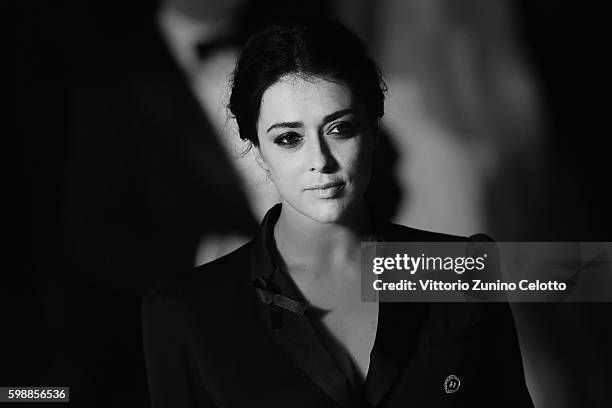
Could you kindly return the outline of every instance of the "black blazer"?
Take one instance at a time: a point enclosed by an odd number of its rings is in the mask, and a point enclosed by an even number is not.
[[[281,208],[278,204],[268,212],[257,235],[252,241],[230,254],[196,269],[188,278],[162,286],[145,297],[143,304],[144,346],[153,407],[378,407],[533,407],[525,384],[520,352],[512,316],[507,303],[380,303],[377,334],[370,358],[370,368],[363,388],[353,388],[331,358],[317,335],[308,312],[302,314],[275,305],[255,289],[259,282],[268,282],[275,292],[300,302],[300,294],[286,273],[275,266],[275,249],[273,229]],[[457,241],[463,238],[417,230],[389,223],[383,223],[377,226],[377,238],[388,241]]]

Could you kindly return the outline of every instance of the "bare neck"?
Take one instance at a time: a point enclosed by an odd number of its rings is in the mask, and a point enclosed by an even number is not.
[[[298,212],[287,204],[282,207],[280,216],[274,227],[274,235],[278,250],[288,267],[296,266],[303,267],[310,265],[320,265],[324,264],[331,265],[352,262],[358,262],[360,258],[360,244],[366,235],[371,221],[364,205],[356,206],[342,222],[334,223],[320,223]]]

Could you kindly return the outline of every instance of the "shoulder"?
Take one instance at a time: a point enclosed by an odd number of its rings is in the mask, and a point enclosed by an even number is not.
[[[379,227],[379,234],[385,241],[406,242],[467,242],[471,241],[478,242],[495,242],[492,238],[485,234],[479,233],[468,237],[424,230],[409,227],[402,225],[389,222],[383,222]]]
[[[494,326],[500,324],[504,325],[512,324],[513,320],[508,305],[502,302],[498,303],[476,302],[454,303],[433,303],[429,304],[428,325],[432,333],[476,333],[478,328]],[[454,243],[467,244],[466,250],[471,251],[478,250],[480,245],[473,246],[472,243],[487,242],[494,243],[495,241],[488,235],[481,233],[468,236],[455,235],[418,229],[388,222],[381,225],[379,234],[384,241],[393,242]],[[495,244],[486,246],[489,250],[494,249]],[[494,273],[495,269],[487,269],[488,273]],[[495,250],[492,259],[497,259]]]
[[[143,299],[143,304],[145,308],[160,306],[176,308],[203,302],[210,303],[223,303],[234,297],[238,292],[243,290],[250,282],[250,251],[252,243],[250,242],[232,252],[213,261],[197,267],[179,277],[161,282],[147,292]]]

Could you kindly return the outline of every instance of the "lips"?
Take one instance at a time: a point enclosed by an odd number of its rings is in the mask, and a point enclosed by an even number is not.
[[[322,184],[318,184],[308,188],[305,189],[307,190],[314,190],[327,189],[335,187],[342,185],[344,185],[344,182],[338,181],[336,182],[330,182]]]
[[[310,192],[319,198],[335,198],[341,194],[345,187],[346,183],[341,181],[331,182],[320,184],[315,185],[311,187],[304,189]]]

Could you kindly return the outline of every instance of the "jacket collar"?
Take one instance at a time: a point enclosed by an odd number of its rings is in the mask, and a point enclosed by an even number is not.
[[[279,257],[274,238],[274,226],[281,212],[281,204],[277,204],[268,211],[254,240],[251,251],[251,278],[257,297],[255,304],[256,313],[269,334],[288,357],[308,375],[311,380],[342,407],[368,406],[368,400],[375,406],[380,403],[416,348],[416,339],[426,311],[426,305],[414,303],[379,303],[378,325],[375,342],[370,357],[370,367],[362,390],[353,389],[324,347],[308,317],[301,313],[299,305],[307,309],[307,301],[286,272],[277,266]],[[377,241],[397,240],[391,224],[387,222],[376,222],[373,226],[373,232]]]
[[[276,251],[276,245],[274,239],[274,226],[280,215],[282,204],[276,204],[265,215],[257,233],[253,240],[253,244],[251,252],[251,262],[252,266],[251,273],[251,278],[254,282],[258,278],[271,279],[274,275],[276,265],[273,259],[273,251]]]
[[[281,213],[282,204],[278,203],[268,210],[264,217],[257,233],[252,241],[251,262],[253,267],[251,271],[251,278],[254,282],[257,278],[271,279],[277,278],[279,274],[276,270],[277,260],[279,256],[274,238],[274,227]],[[373,234],[376,240],[382,242],[391,238],[395,238],[391,232],[390,223],[376,219],[373,226]]]

